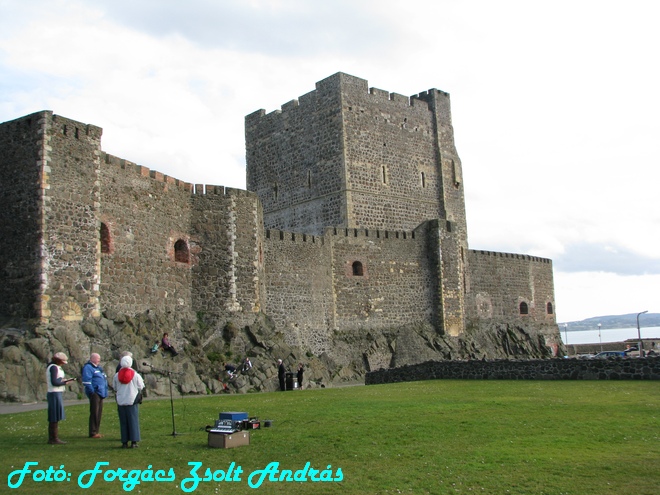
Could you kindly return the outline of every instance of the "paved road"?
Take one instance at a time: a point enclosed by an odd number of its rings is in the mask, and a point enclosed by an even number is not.
[[[43,409],[47,409],[47,402],[43,401],[42,402],[20,403],[16,403],[0,402],[0,414],[12,414]],[[64,401],[65,406],[69,405],[88,404],[88,400],[75,400],[71,401]]]
[[[29,411],[47,409],[47,401],[24,403],[4,402],[0,401],[0,415],[5,414],[12,414]],[[83,400],[68,400],[64,401],[64,406],[72,405],[89,404],[89,400],[85,399]],[[346,383],[334,384],[333,387],[344,387],[364,385],[364,382],[350,382]],[[145,400],[170,400],[169,396],[146,397]],[[203,395],[195,395],[185,396],[187,399],[192,398],[197,398],[208,397],[208,395]],[[106,398],[114,402],[114,396]],[[175,399],[180,398],[179,394],[174,396]]]

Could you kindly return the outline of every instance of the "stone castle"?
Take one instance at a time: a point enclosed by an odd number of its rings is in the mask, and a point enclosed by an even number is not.
[[[368,87],[368,81],[339,72],[317,83],[316,89],[268,114],[261,110],[245,117],[247,190],[186,183],[102,151],[102,129],[44,111],[0,124],[0,196],[3,200],[0,269],[0,317],[5,321],[4,366],[25,366],[25,349],[40,362],[61,348],[83,361],[94,346],[119,351],[118,334],[126,334],[126,322],[140,314],[159,321],[155,329],[146,324],[135,332],[152,341],[165,326],[181,346],[203,353],[207,347],[234,356],[269,347],[253,333],[256,320],[267,321],[280,348],[297,349],[290,360],[322,356],[343,377],[431,358],[552,357],[561,345],[555,318],[552,261],[536,256],[469,250],[461,163],[454,145],[449,94],[434,89],[409,97]],[[196,332],[182,326],[183,321],[198,323]],[[4,397],[26,395],[4,391]]]

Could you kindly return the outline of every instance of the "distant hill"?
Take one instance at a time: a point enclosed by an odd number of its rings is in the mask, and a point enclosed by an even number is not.
[[[557,323],[563,332],[564,325],[568,324],[567,331],[580,331],[597,329],[600,322],[602,329],[637,328],[637,313],[632,313],[623,315],[613,315],[594,317],[578,321]],[[660,313],[648,313],[640,315],[640,328],[649,327],[653,327],[660,326]]]

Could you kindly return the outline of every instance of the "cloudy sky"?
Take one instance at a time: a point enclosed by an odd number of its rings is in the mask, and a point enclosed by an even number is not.
[[[262,108],[269,112],[314,89],[316,82],[339,71],[367,79],[370,86],[410,96],[433,87],[450,93],[456,144],[463,163],[470,248],[545,256],[554,261],[557,318],[561,322],[603,315],[660,311],[660,118],[659,9],[650,1],[356,0],[0,0],[0,123],[43,109],[104,128],[103,150],[188,182],[245,188],[244,116]]]

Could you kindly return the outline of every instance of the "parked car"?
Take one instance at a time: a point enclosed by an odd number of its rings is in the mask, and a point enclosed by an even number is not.
[[[579,359],[591,359],[595,357],[595,354],[592,354],[588,353],[586,354],[579,354],[576,356],[578,360]]]
[[[627,356],[626,352],[622,351],[605,351],[597,353],[594,357],[593,355],[593,359],[601,359],[614,358],[618,357],[619,358],[623,358]]]

